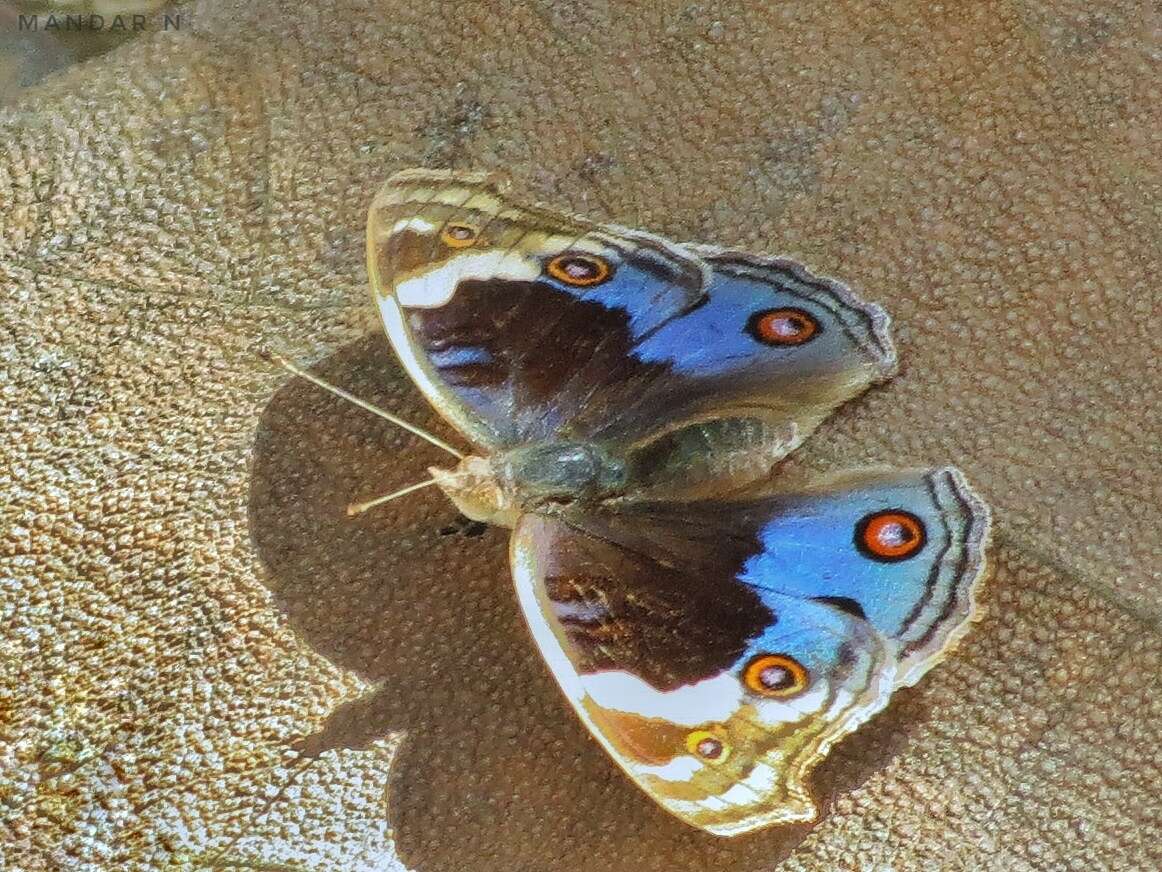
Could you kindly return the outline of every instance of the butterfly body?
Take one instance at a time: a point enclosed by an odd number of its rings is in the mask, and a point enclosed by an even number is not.
[[[513,528],[510,556],[517,597],[534,640],[574,710],[619,766],[661,806],[691,824],[723,836],[817,817],[806,776],[835,743],[884,707],[895,689],[918,681],[968,631],[984,569],[989,512],[956,469],[864,470],[790,489],[771,470],[838,404],[891,375],[896,365],[885,312],[793,262],[692,245],[509,202],[491,180],[470,174],[408,171],[390,178],[370,209],[367,256],[375,303],[399,360],[438,411],[476,447],[454,470],[431,470],[439,486],[468,518]]]
[[[473,520],[512,528],[522,513],[543,510],[552,505],[588,505],[616,498],[624,494],[627,483],[626,464],[596,444],[577,442],[548,442],[521,447],[489,457],[468,455],[452,470],[431,467],[430,471],[440,487],[465,516]]]

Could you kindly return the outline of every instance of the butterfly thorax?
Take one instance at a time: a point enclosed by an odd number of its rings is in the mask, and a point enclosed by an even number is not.
[[[467,518],[513,528],[519,515],[555,504],[591,503],[616,497],[624,493],[627,482],[626,464],[620,459],[595,443],[559,441],[530,444],[498,453],[489,457],[468,456],[452,471],[435,469],[431,470],[440,487]]]

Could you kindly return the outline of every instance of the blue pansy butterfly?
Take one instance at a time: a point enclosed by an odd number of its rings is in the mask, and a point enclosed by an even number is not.
[[[772,824],[810,821],[818,815],[805,778],[833,744],[885,707],[894,689],[912,684],[945,656],[970,625],[984,568],[989,512],[956,469],[852,472],[799,490],[782,487],[770,471],[837,405],[892,375],[896,360],[884,311],[790,260],[674,243],[653,235],[514,204],[485,176],[411,169],[391,177],[374,200],[368,222],[368,261],[374,301],[399,360],[432,404],[475,448],[451,470],[432,469],[433,479],[467,518],[512,527],[510,555],[518,600],[541,653],[576,713],[619,766],[660,805],[692,826],[730,836]]]

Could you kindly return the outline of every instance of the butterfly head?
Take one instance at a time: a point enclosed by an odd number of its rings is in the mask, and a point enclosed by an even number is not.
[[[512,493],[504,488],[499,481],[491,459],[474,455],[470,455],[463,458],[454,470],[432,467],[428,470],[437,485],[454,504],[460,512],[471,520],[513,528],[520,512],[519,504],[514,500]]]

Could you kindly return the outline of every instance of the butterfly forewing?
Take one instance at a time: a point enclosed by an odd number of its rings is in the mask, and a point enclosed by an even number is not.
[[[782,438],[791,424],[799,441],[836,405],[887,375],[895,363],[882,310],[859,301],[839,284],[817,278],[786,261],[757,259],[675,244],[651,235],[510,203],[486,177],[410,170],[390,179],[372,205],[368,228],[369,265],[375,301],[395,349],[416,382],[441,413],[476,443],[491,450],[549,439],[591,439],[629,448],[690,423],[734,417],[762,420]]]

